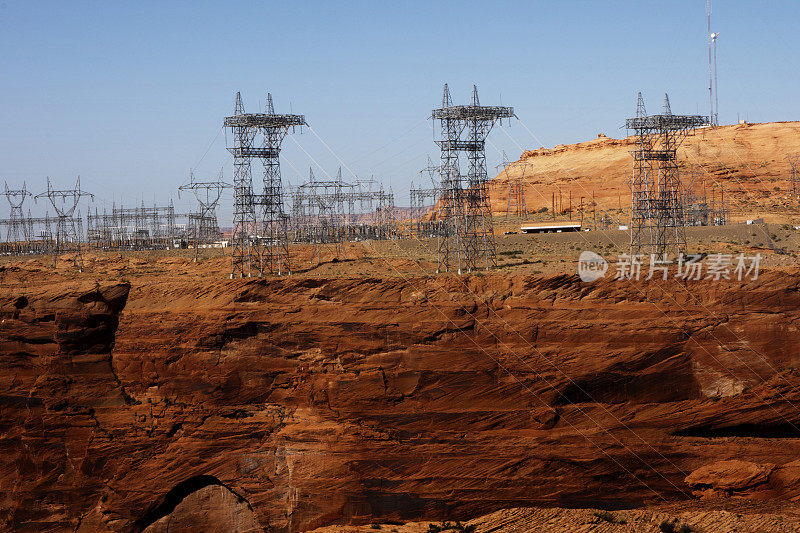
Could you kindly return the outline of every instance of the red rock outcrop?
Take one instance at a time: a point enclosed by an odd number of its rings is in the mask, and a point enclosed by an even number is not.
[[[422,519],[465,519],[501,509],[528,505],[621,507],[694,498],[685,476],[705,465],[730,458],[782,467],[800,454],[800,375],[798,371],[800,298],[797,276],[770,272],[751,282],[582,283],[574,276],[538,277],[490,275],[473,277],[320,279],[298,277],[246,281],[193,277],[178,263],[168,275],[99,286],[74,280],[38,281],[8,269],[0,273],[0,344],[2,427],[0,434],[0,494],[4,527],[25,530],[161,530],[195,516],[213,530],[232,527],[298,531],[330,524]]]
[[[104,413],[123,413],[136,401],[127,396],[114,371],[111,359],[119,313],[125,304],[129,288],[125,283],[85,290],[27,290],[23,285],[0,296],[0,442],[2,520],[6,528],[44,529],[50,526],[66,527],[78,523],[82,510],[95,506],[104,484],[104,472],[113,467],[113,429],[101,419]]]
[[[776,467],[773,463],[760,464],[735,459],[714,462],[703,466],[691,473],[685,480],[694,490],[694,494],[701,497],[710,497],[714,498],[736,496],[745,496],[760,499],[771,499],[778,498],[795,500],[800,494],[800,459]]]
[[[750,218],[766,215],[770,220],[787,205],[796,205],[796,199],[789,194],[789,163],[785,155],[800,152],[800,122],[774,122],[755,124],[741,124],[698,129],[683,142],[677,154],[683,168],[696,167],[699,173],[695,184],[698,193],[705,183],[710,200],[712,189],[724,187],[726,200],[735,214]],[[630,152],[633,148],[633,137],[614,139],[603,135],[585,142],[524,151],[520,158],[503,169],[490,183],[490,206],[493,213],[505,215],[508,205],[508,179],[523,178],[526,207],[531,213],[543,208],[552,209],[553,195],[558,202],[560,190],[563,195],[562,207],[567,211],[571,197],[573,215],[577,215],[579,202],[589,206],[593,195],[599,211],[630,207],[630,189],[628,183],[633,167]]]
[[[748,461],[732,460],[718,461],[700,468],[691,473],[685,481],[694,488],[730,493],[760,486],[768,483],[771,473],[775,470],[775,465],[770,463],[764,464],[756,464]]]

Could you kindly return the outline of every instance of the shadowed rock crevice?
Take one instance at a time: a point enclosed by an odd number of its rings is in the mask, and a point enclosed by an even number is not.
[[[247,508],[252,512],[252,508],[247,500],[239,494],[234,491],[214,476],[210,475],[198,475],[190,478],[179,483],[168,492],[164,496],[161,500],[152,507],[139,519],[134,524],[133,530],[139,532],[144,530],[161,519],[168,516],[174,512],[176,508],[180,504],[188,497],[206,487],[213,486],[222,487],[233,495],[239,503],[246,504]]]
[[[592,374],[572,378],[558,393],[552,402],[552,406],[567,405],[581,403],[616,403],[629,402],[636,403],[673,402],[701,398],[700,386],[694,377],[688,357],[681,354],[659,361],[651,366],[641,368],[636,371],[623,371],[622,365]],[[670,387],[663,387],[664,383],[669,383]]]
[[[74,355],[91,353],[98,354],[109,353],[113,348],[119,323],[119,315],[126,304],[130,289],[130,283],[119,283],[119,284],[96,288],[95,290],[83,293],[74,298],[75,304],[65,298],[55,318],[58,329],[54,340],[58,343],[60,353]]]
[[[687,437],[716,438],[729,437],[746,437],[780,439],[795,439],[800,438],[800,420],[793,423],[789,422],[779,423],[766,423],[760,424],[748,423],[722,427],[714,427],[710,425],[698,425],[670,433],[674,436]]]

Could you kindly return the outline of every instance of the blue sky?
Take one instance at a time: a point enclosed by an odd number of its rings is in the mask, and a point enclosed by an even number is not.
[[[57,186],[68,186],[80,173],[84,187],[96,194],[95,206],[175,201],[177,205],[191,207],[190,197],[176,194],[192,167],[200,177],[213,177],[222,166],[229,180],[232,167],[220,122],[232,112],[235,92],[242,90],[246,111],[262,109],[267,91],[272,91],[277,111],[303,113],[312,127],[355,174],[391,183],[399,205],[408,205],[408,185],[425,163],[426,154],[438,157],[427,116],[441,102],[442,83],[449,82],[455,102],[466,102],[472,83],[477,83],[482,103],[512,105],[535,139],[518,123],[493,132],[487,154],[490,170],[500,162],[500,149],[516,160],[521,149],[587,140],[600,132],[619,137],[624,119],[635,110],[636,91],[643,91],[650,110],[656,110],[668,90],[674,113],[707,113],[707,63],[705,1],[379,2],[48,2],[0,0],[0,177],[14,187],[25,180],[38,192],[49,175]],[[713,28],[721,33],[718,46],[720,122],[800,120],[798,59],[800,2],[715,1]],[[316,175],[334,171],[340,163],[310,131],[284,141],[283,178],[297,184],[313,164]],[[230,197],[220,211],[223,222],[230,212]]]

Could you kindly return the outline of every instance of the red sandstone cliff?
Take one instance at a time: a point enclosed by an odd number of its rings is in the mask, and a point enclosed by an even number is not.
[[[746,284],[696,282],[689,291],[671,282],[633,285],[607,281],[585,286],[572,275],[547,278],[490,276],[399,279],[288,279],[225,282],[188,276],[179,264],[170,276],[143,278],[103,286],[67,279],[55,284],[10,266],[0,271],[0,409],[0,497],[3,528],[25,530],[164,530],[199,521],[207,527],[296,531],[331,524],[420,519],[467,518],[506,508],[535,505],[616,507],[696,498],[685,478],[699,468],[730,458],[774,466],[775,471],[797,459],[800,448],[800,377],[798,373],[800,302],[797,277],[770,273]],[[776,498],[797,497],[800,486],[769,481],[760,487]]]

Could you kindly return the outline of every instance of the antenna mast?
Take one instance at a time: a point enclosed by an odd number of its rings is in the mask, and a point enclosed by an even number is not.
[[[718,126],[718,101],[717,72],[716,49],[716,43],[719,33],[711,32],[711,17],[712,11],[711,0],[707,0],[707,21],[708,43],[708,79],[709,101],[710,110],[709,117],[711,125]]]
[[[714,116],[713,120],[715,125],[719,125],[718,118],[718,86],[717,63],[716,43],[720,32],[716,32],[712,34],[713,51],[714,73],[714,96],[715,100],[714,111]]]

